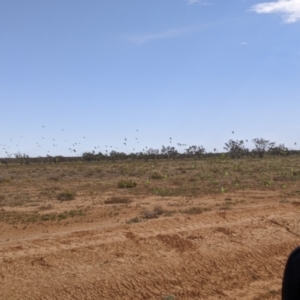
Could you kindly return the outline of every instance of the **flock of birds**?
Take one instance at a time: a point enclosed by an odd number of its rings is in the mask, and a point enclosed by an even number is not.
[[[80,155],[77,147],[82,144],[78,141],[72,143],[67,150],[73,155]],[[6,157],[14,157],[16,153],[13,153],[9,150],[13,147],[10,146],[12,145],[0,144],[0,146],[4,152]],[[114,147],[110,145],[105,145],[105,151],[107,155],[108,153],[108,149],[110,149],[110,151],[117,150],[118,148],[119,147]],[[56,148],[56,147],[60,146],[57,143],[56,139],[52,138],[51,141],[52,147]],[[177,146],[182,147],[188,147],[188,143],[177,143]],[[93,152],[99,151],[100,153],[100,146],[94,146],[93,148]],[[128,146],[128,139],[125,137],[123,142],[124,146]],[[141,150],[144,152],[149,150],[150,149],[146,146]],[[135,139],[136,144],[137,144],[141,143],[140,142],[137,136]],[[42,145],[38,142],[36,142],[37,147],[42,148]],[[171,136],[169,139],[169,144],[172,144],[173,140]],[[51,156],[51,151],[49,150],[48,149],[46,155]],[[46,140],[45,135],[40,138],[44,141]],[[86,139],[85,135],[81,138],[86,141]],[[17,148],[19,147],[19,143],[14,146]],[[45,125],[41,125],[42,128],[45,129]],[[136,133],[140,133],[138,129],[136,129]],[[10,143],[12,143],[14,139],[10,139]],[[65,138],[64,142],[69,142]],[[214,152],[218,151],[216,150],[218,149],[214,148]],[[133,148],[133,151],[136,151],[136,148]],[[64,130],[62,127],[61,131],[64,132]],[[232,131],[232,135],[236,132]],[[297,145],[296,141],[293,145]],[[22,139],[23,137],[24,136],[19,137]],[[248,142],[247,138],[245,141]]]
[[[13,147],[11,144],[14,142],[14,139],[10,139],[8,144],[0,144],[0,146],[4,152],[6,157],[14,157],[16,153],[12,153],[13,148],[18,151],[20,142]],[[71,143],[67,149],[72,155],[77,155],[79,156],[78,152],[78,147],[82,144],[82,140]],[[51,144],[53,148],[59,147],[57,139],[53,138],[46,138],[44,135],[40,137],[42,141],[45,142],[50,139],[51,143]],[[119,147],[114,147],[111,145],[105,145],[105,151],[107,155],[109,151],[110,148],[110,151],[117,150],[118,148]],[[93,152],[100,151],[100,146],[94,146],[93,148]],[[36,146],[40,148],[44,148],[41,142],[35,142]],[[128,139],[125,137],[123,142],[124,146],[128,146]],[[135,136],[135,140],[136,144],[140,144],[139,138]],[[51,150],[47,150],[46,155],[51,156],[52,151]],[[187,146],[187,144],[184,144],[178,143],[179,146]],[[143,152],[147,150],[148,148],[147,146],[142,149]],[[45,125],[41,125],[42,129],[46,129]],[[85,135],[81,138],[86,141],[86,139]],[[138,129],[136,129],[136,133],[140,133]],[[172,143],[172,139],[171,136],[169,142]],[[69,142],[65,138],[64,142]],[[64,132],[64,130],[62,127],[61,131]],[[20,139],[24,138],[20,135]],[[133,151],[137,150],[133,147]],[[48,146],[50,145],[48,142]]]

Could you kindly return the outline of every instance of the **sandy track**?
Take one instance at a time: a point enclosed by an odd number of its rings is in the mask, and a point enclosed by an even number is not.
[[[274,204],[226,211],[208,212],[195,216],[162,218],[131,225],[118,225],[114,227],[104,228],[97,225],[79,230],[64,228],[64,232],[46,233],[36,236],[20,237],[13,241],[0,242],[0,299],[161,299],[165,295],[174,295],[178,299],[280,299],[282,273],[287,256],[291,250],[300,243],[300,207],[292,204]]]

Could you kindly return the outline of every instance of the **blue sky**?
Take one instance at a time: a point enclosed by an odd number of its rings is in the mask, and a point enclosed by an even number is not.
[[[290,148],[299,149],[300,141],[300,103],[299,99],[300,59],[300,0],[255,1],[249,0],[189,0],[153,0],[149,1],[133,0],[80,0],[17,0],[0,0],[0,134],[0,158],[19,151],[31,155],[71,155],[71,149],[76,149],[76,154],[94,150],[98,151],[113,150],[128,152],[140,151],[146,146],[160,149],[162,145],[175,145],[182,142],[191,145],[202,145],[209,151],[216,147],[220,151],[229,139],[251,139],[261,137],[284,144]]]

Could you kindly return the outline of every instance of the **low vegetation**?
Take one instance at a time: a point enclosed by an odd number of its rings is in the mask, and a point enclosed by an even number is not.
[[[128,204],[132,202],[132,200],[130,198],[126,197],[118,196],[114,196],[116,197],[112,197],[104,201],[105,204]]]
[[[41,214],[37,212],[26,212],[10,211],[6,211],[2,209],[1,211],[0,209],[0,222],[3,222],[9,224],[15,225],[22,224],[26,224],[28,225],[33,223],[53,221],[60,221],[64,220],[68,218],[73,218],[77,216],[84,216],[85,214],[83,210],[71,210],[58,213],[57,212],[53,213]]]
[[[57,196],[57,200],[64,201],[70,201],[75,199],[75,193],[68,190],[64,191],[58,194]]]
[[[92,210],[97,218],[114,218],[114,222],[119,222],[127,220],[128,224],[180,214],[194,216],[207,212],[211,209],[224,210],[231,210],[245,203],[246,196],[249,191],[276,193],[282,200],[279,204],[291,204],[300,199],[300,157],[296,155],[284,156],[276,156],[266,155],[262,158],[243,156],[239,159],[232,159],[229,155],[196,158],[190,157],[181,159],[150,160],[146,161],[136,160],[126,160],[86,162],[78,161],[39,165],[39,164],[20,165],[15,163],[1,169],[0,180],[0,202],[1,216],[0,221],[19,222],[45,222],[62,220],[81,215],[86,207],[97,208]],[[207,207],[198,201],[206,196],[223,199]],[[182,205],[176,207],[177,198]],[[133,215],[132,208],[136,211]],[[149,204],[147,198],[151,199]]]
[[[118,184],[117,184],[119,188],[131,188],[136,187],[137,183],[131,180],[122,180],[118,181]]]
[[[157,172],[155,172],[151,175],[151,179],[157,179],[155,180],[163,179],[163,175]]]

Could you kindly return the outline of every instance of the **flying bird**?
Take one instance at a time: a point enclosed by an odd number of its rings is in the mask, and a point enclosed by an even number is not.
[[[232,134],[234,134],[234,131],[232,131]]]

